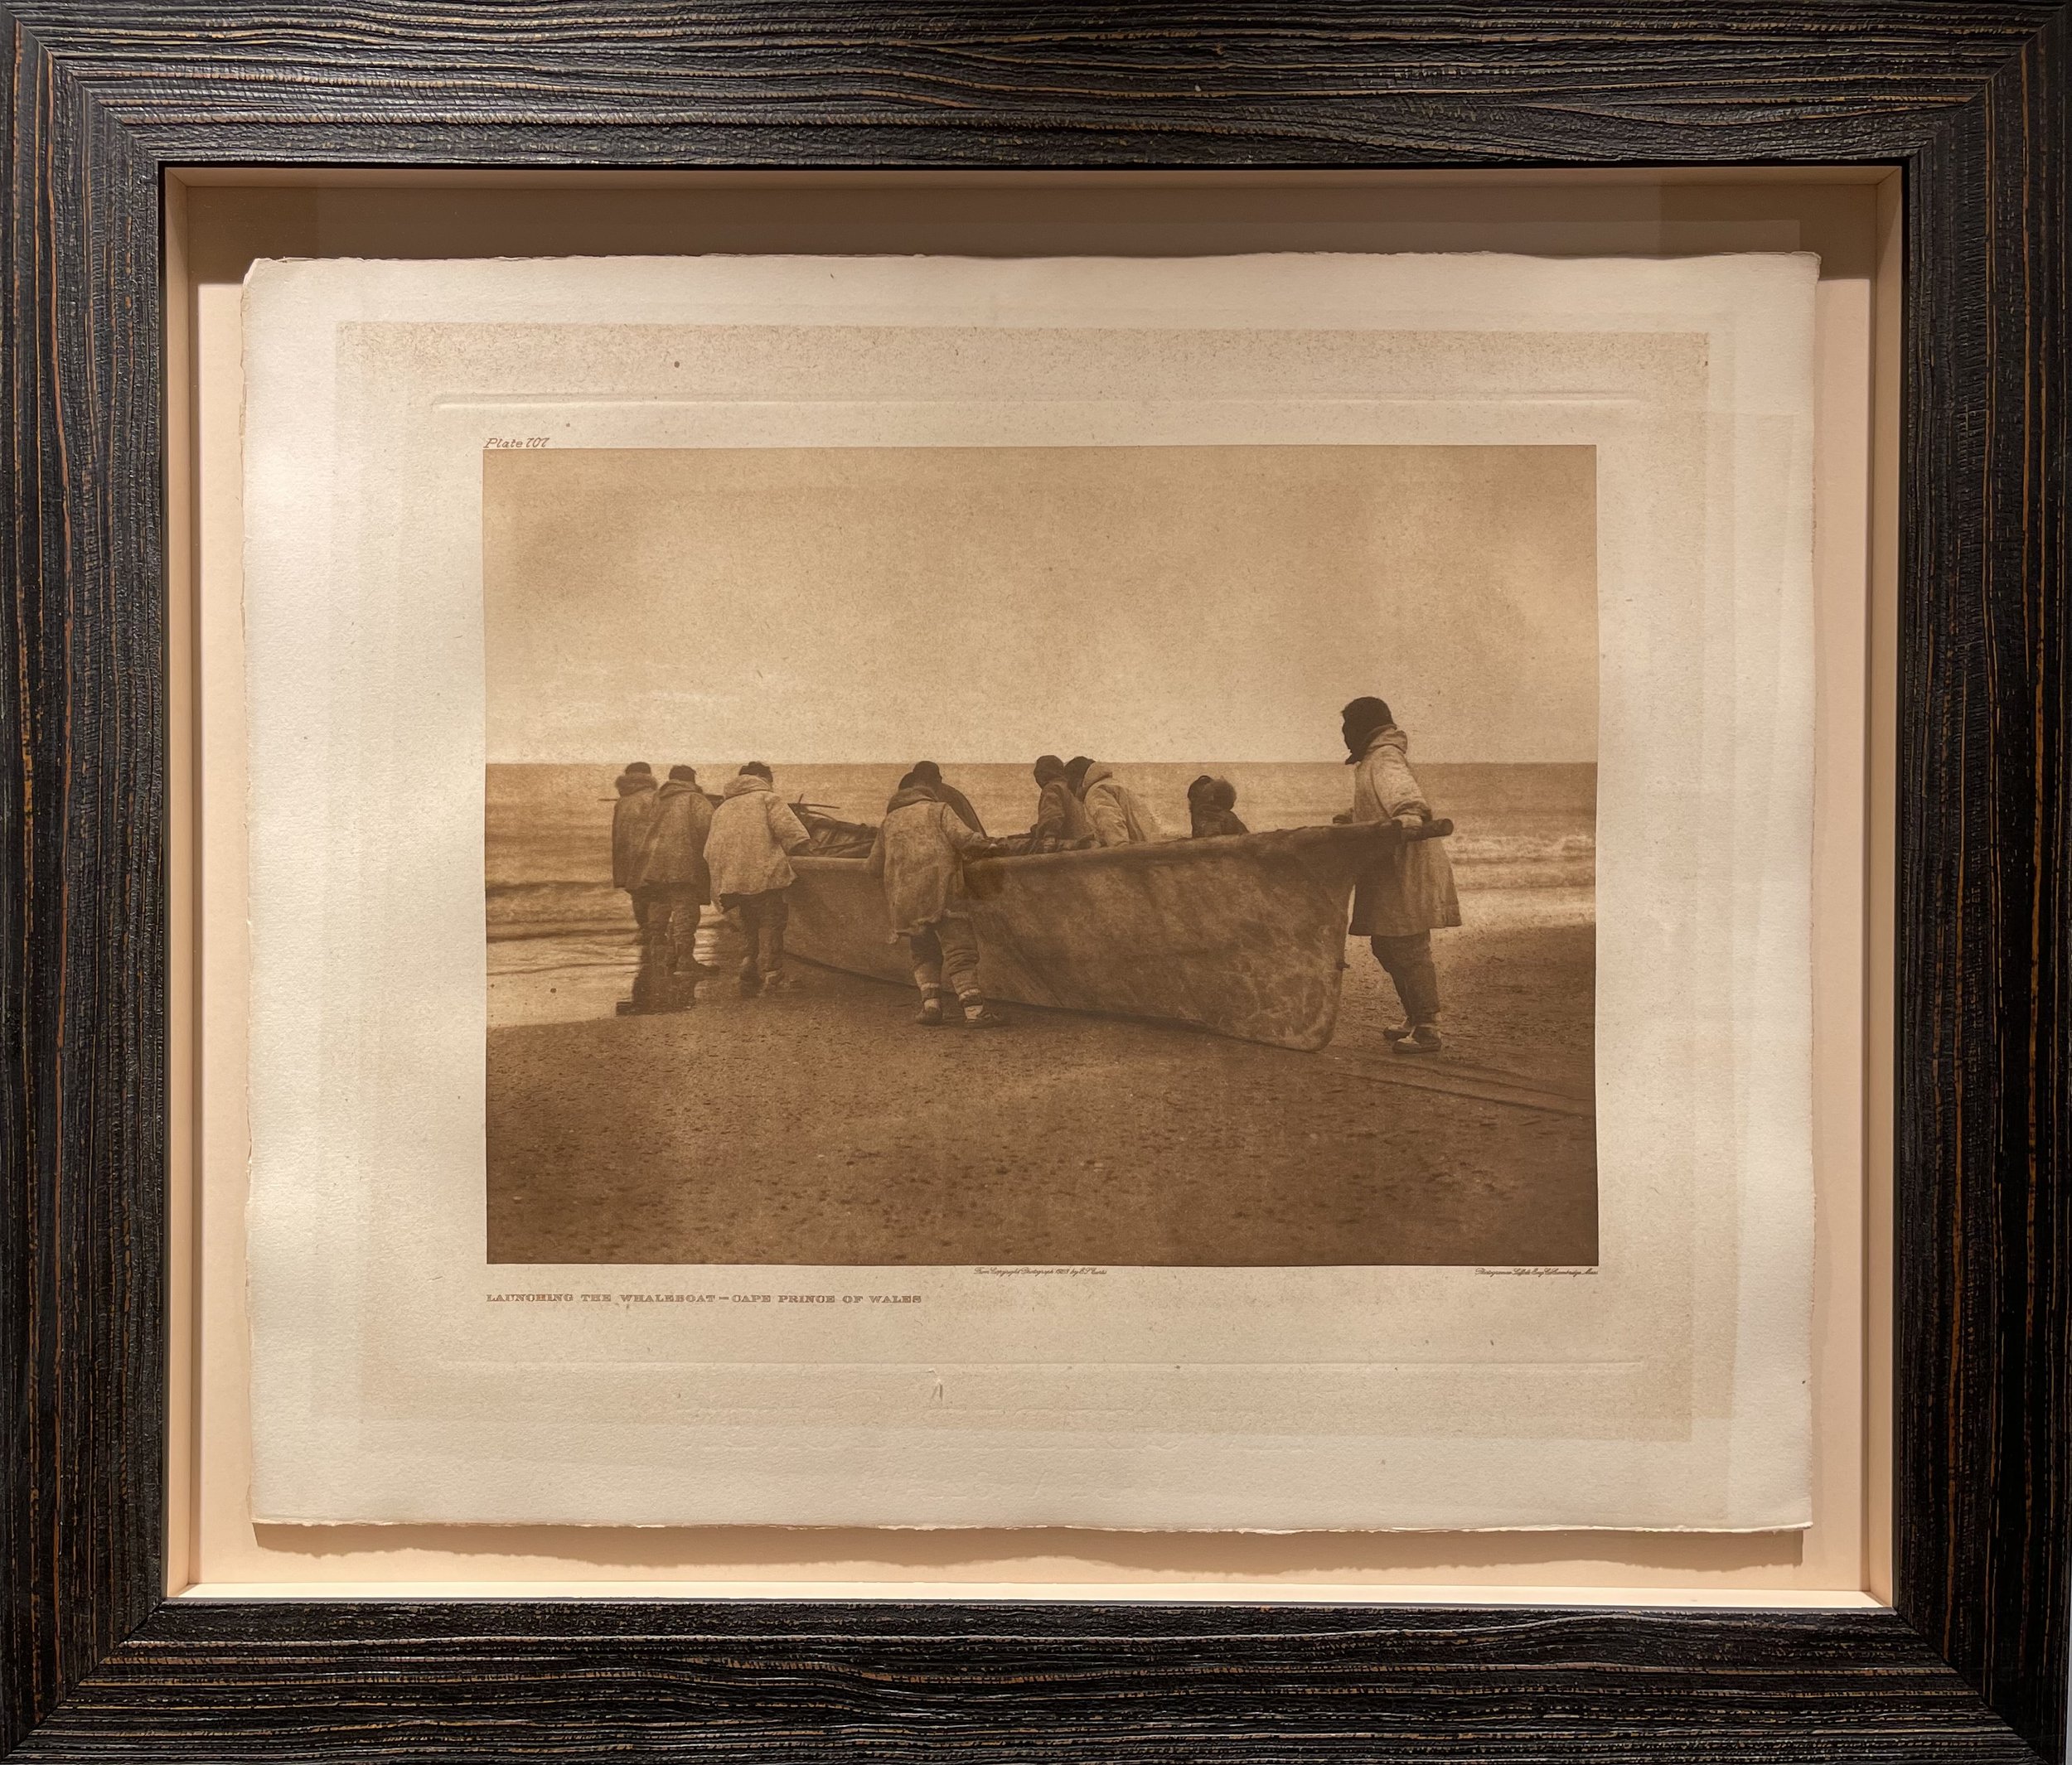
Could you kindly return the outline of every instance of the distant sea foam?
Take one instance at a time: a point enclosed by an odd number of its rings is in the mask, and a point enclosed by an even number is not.
[[[491,939],[544,936],[629,921],[625,898],[611,887],[609,838],[617,766],[491,764],[486,770],[486,907]],[[1589,887],[1594,880],[1595,766],[1585,764],[1417,764],[1416,771],[1437,814],[1456,822],[1450,848],[1462,891],[1490,887]],[[1116,763],[1113,769],[1175,834],[1187,831],[1186,786],[1203,771],[1229,779],[1237,790],[1237,813],[1255,830],[1325,824],[1350,805],[1352,771],[1339,763],[1231,762],[1192,765]],[[906,766],[897,763],[777,766],[777,786],[787,800],[805,800],[851,821],[876,822]],[[1033,820],[1038,791],[1027,766],[941,760],[946,777],[965,792],[991,832],[1023,831]],[[698,766],[701,784],[716,791],[735,771],[733,762]]]

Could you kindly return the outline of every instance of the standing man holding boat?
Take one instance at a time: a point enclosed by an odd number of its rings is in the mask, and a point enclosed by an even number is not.
[[[1407,738],[1383,699],[1363,696],[1343,707],[1341,728],[1350,765],[1355,767],[1353,810],[1341,820],[1357,824],[1394,822],[1405,835],[1357,882],[1349,932],[1368,938],[1377,960],[1389,975],[1405,1011],[1404,1022],[1383,1032],[1398,1054],[1435,1054],[1444,1047],[1438,1026],[1440,997],[1430,932],[1462,923],[1450,861],[1442,840],[1422,837],[1425,825],[1434,819],[1430,805],[1407,761]]]
[[[796,877],[787,857],[810,846],[811,837],[797,817],[775,792],[771,769],[761,762],[749,762],[728,783],[712,820],[704,849],[712,892],[723,909],[737,912],[748,946],[741,967],[739,985],[743,998],[785,990],[792,984],[783,971],[784,937],[788,916],[788,889]]]

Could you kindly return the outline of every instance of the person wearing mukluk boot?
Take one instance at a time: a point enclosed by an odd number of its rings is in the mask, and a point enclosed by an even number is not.
[[[1383,1031],[1398,1054],[1437,1054],[1444,1046],[1438,1023],[1441,1003],[1430,935],[1434,929],[1458,926],[1462,923],[1450,863],[1442,840],[1421,837],[1433,812],[1407,761],[1408,737],[1396,725],[1389,706],[1378,698],[1363,697],[1343,708],[1342,732],[1354,776],[1353,810],[1340,820],[1355,824],[1393,822],[1406,835],[1379,857],[1356,885],[1349,932],[1369,939],[1373,955],[1391,979],[1405,1012],[1402,1023]]]
[[[963,873],[965,859],[999,853],[1004,847],[975,831],[917,775],[909,771],[888,803],[868,863],[883,886],[894,935],[906,936],[922,1000],[917,1022],[927,1028],[945,1024],[948,992],[954,992],[961,1022],[968,1028],[999,1028],[1005,1021],[986,1003],[978,975],[980,954]]]
[[[722,908],[737,913],[748,947],[740,970],[740,994],[749,998],[785,991],[791,984],[783,967],[785,932],[788,920],[788,890],[796,877],[787,858],[811,845],[811,835],[788,805],[775,792],[771,769],[762,762],[749,762],[727,784],[711,822],[704,848],[711,890]]]
[[[709,878],[704,851],[714,812],[690,766],[677,765],[656,795],[653,811],[639,856],[635,901],[643,906],[641,962],[630,1005],[632,1013],[681,1010],[695,1003],[697,979],[704,971],[695,958],[695,945],[704,906],[709,898]]]

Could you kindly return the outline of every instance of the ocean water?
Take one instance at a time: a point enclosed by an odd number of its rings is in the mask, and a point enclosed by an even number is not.
[[[610,828],[617,766],[489,765],[486,778],[486,910],[491,940],[562,936],[597,927],[622,930],[630,920],[625,898],[610,886]],[[1456,823],[1449,848],[1462,894],[1489,888],[1589,887],[1594,882],[1595,769],[1593,765],[1417,764],[1416,769],[1437,814]],[[1187,832],[1186,786],[1203,771],[1229,779],[1237,790],[1237,813],[1255,830],[1327,824],[1351,804],[1352,771],[1340,762],[1114,763],[1113,769],[1174,834]],[[778,792],[852,821],[876,822],[906,766],[898,763],[776,767]],[[990,832],[1022,832],[1034,819],[1038,791],[1029,769],[1019,765],[958,764],[943,758],[944,777],[966,794]],[[731,763],[698,766],[701,784],[717,791],[734,771]]]

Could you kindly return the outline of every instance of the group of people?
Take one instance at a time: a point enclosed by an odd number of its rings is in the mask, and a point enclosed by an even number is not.
[[[695,1002],[697,980],[705,970],[695,955],[695,941],[705,903],[714,902],[737,916],[748,948],[740,973],[740,989],[747,997],[787,987],[782,954],[790,887],[796,878],[788,858],[812,843],[806,828],[775,791],[772,768],[760,761],[745,763],[715,800],[700,787],[695,768],[678,764],[659,785],[647,762],[631,762],[617,779],[612,829],[612,884],[629,894],[643,948],[632,996],[622,1009],[641,1011],[681,1009]]]
[[[1035,820],[1028,833],[1005,844],[1005,856],[1119,845],[1166,838],[1158,817],[1137,794],[1119,781],[1111,768],[1083,755],[1067,762],[1048,753],[1038,758],[1033,771],[1038,793]],[[1227,781],[1203,774],[1188,787],[1191,837],[1243,834],[1250,830],[1235,814],[1236,789]],[[951,807],[970,830],[983,834],[987,831],[965,795],[945,781],[937,764],[923,761],[913,768],[910,777]]]
[[[792,857],[814,844],[812,833],[777,792],[769,766],[748,762],[714,800],[700,787],[694,768],[679,764],[661,781],[646,762],[630,763],[617,779],[612,830],[612,882],[631,896],[643,955],[627,1011],[678,1010],[693,1003],[702,968],[694,951],[703,906],[710,902],[737,916],[748,945],[738,980],[744,998],[781,992],[792,984],[783,965]],[[1167,838],[1152,810],[1106,766],[1088,757],[1044,755],[1035,762],[1036,816],[1026,834],[990,835],[969,799],[926,760],[903,776],[869,844],[868,866],[883,887],[893,935],[906,938],[921,1000],[917,1022],[933,1028],[954,1021],[980,1029],[1004,1022],[985,999],[964,868],[968,860],[1127,844]],[[1356,885],[1350,931],[1366,938],[1403,1004],[1403,1021],[1385,1032],[1400,1053],[1432,1053],[1440,1049],[1440,999],[1430,933],[1461,922],[1450,863],[1441,842],[1421,837],[1434,816],[1408,762],[1406,738],[1383,700],[1363,697],[1343,708],[1341,728],[1354,776],[1352,806],[1339,823],[1396,822],[1407,836],[1382,852]],[[1247,834],[1230,782],[1203,774],[1188,787],[1189,838]]]
[[[938,766],[924,761],[902,777],[874,838],[867,863],[884,887],[894,935],[906,936],[922,1002],[917,1020],[926,1028],[947,1023],[951,999],[965,1028],[995,1028],[1004,1021],[986,1001],[980,978],[980,944],[971,916],[964,864],[975,857],[1024,855],[1146,842],[1165,837],[1154,813],[1106,766],[1083,755],[1067,762],[1044,754],[1033,768],[1038,794],[1035,820],[1024,835],[994,839],[962,793],[943,780]],[[1191,831],[1197,838],[1248,831],[1234,814],[1235,792],[1227,781],[1204,776],[1190,787]]]

